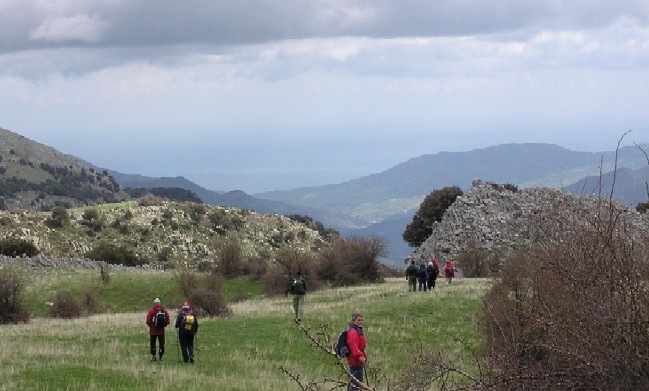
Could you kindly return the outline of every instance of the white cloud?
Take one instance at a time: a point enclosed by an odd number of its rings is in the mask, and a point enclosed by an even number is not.
[[[95,43],[100,41],[109,27],[109,23],[105,22],[95,16],[90,16],[82,14],[66,17],[57,17],[45,19],[42,24],[31,31],[30,38],[34,40],[53,41],[65,41],[69,40]]]

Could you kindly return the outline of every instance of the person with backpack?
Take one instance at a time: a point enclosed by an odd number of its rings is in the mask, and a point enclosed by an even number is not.
[[[406,272],[406,279],[408,283],[408,291],[416,291],[417,277],[418,273],[418,269],[416,265],[414,260],[411,260],[411,264],[407,267]]]
[[[162,360],[165,350],[165,329],[170,323],[170,316],[167,310],[162,307],[159,298],[155,298],[153,307],[148,312],[145,321],[146,325],[149,326],[150,350],[152,357],[151,361],[156,361],[156,340],[158,343],[159,350],[158,353],[158,359]]]
[[[423,263],[419,265],[419,267],[417,276],[418,284],[418,290],[426,292],[427,291],[428,273],[425,265]]]
[[[429,291],[434,289],[436,284],[436,280],[439,273],[439,267],[440,266],[436,265],[436,262],[434,255],[433,257],[426,267],[428,275],[428,279],[427,283],[428,289]],[[433,263],[433,260],[435,260],[435,263]]]
[[[302,276],[301,271],[298,271],[295,277],[292,281],[288,292],[292,294],[293,302],[293,307],[295,318],[293,319],[297,322],[301,322],[303,316],[304,306],[304,301],[307,289],[307,285],[306,281]]]
[[[364,371],[367,361],[367,357],[365,352],[366,344],[366,338],[363,329],[363,315],[359,313],[352,314],[346,339],[349,352],[347,359],[350,373],[354,376],[355,379],[351,379],[348,385],[348,391],[359,390],[360,388],[357,381],[364,382]]]
[[[444,273],[448,283],[450,285],[455,275],[455,270],[451,260],[447,260],[447,261],[444,268]]]
[[[199,327],[198,318],[191,308],[188,301],[183,302],[175,322],[175,326],[178,330],[178,341],[184,363],[194,363],[194,339]]]

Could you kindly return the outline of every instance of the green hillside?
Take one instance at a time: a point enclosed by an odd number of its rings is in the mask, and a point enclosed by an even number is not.
[[[3,380],[1,390],[114,390],[196,390],[301,390],[287,373],[298,375],[303,382],[331,379],[344,381],[341,370],[333,356],[312,346],[307,337],[291,319],[290,298],[259,298],[232,304],[233,316],[226,318],[201,318],[196,343],[196,364],[179,363],[175,330],[167,329],[167,353],[163,362],[149,362],[147,328],[144,324],[145,313],[157,291],[146,294],[123,291],[122,299],[133,303],[132,311],[125,313],[107,313],[74,320],[34,319],[27,325],[0,326],[0,338],[4,341],[0,356],[0,375]],[[389,380],[394,381],[405,368],[416,370],[414,358],[418,349],[428,353],[439,349],[455,361],[470,360],[472,349],[476,349],[479,343],[474,320],[481,306],[480,298],[488,285],[487,280],[458,280],[451,286],[441,285],[436,292],[408,294],[404,280],[394,279],[382,284],[326,290],[311,293],[307,298],[304,326],[322,342],[327,334],[330,343],[346,325],[350,314],[355,311],[364,312],[368,345],[369,367],[367,372],[371,386],[386,389]],[[160,276],[164,272],[137,274],[143,286],[152,286],[146,280]],[[47,278],[70,282],[80,280],[64,272]],[[175,300],[161,295],[162,302],[174,313]],[[33,276],[28,286],[31,290],[44,277]]]
[[[105,171],[99,172],[51,148],[4,129],[0,128],[0,209],[22,209],[49,210],[58,205],[71,206],[78,206],[96,203],[114,202],[127,199],[128,195],[122,191],[119,184]]]
[[[162,202],[152,205],[140,205],[134,201],[123,203],[68,209],[69,222],[58,227],[52,220],[54,212],[26,211],[0,211],[0,238],[16,238],[32,243],[46,256],[80,258],[100,245],[108,243],[123,249],[130,254],[134,254],[138,263],[162,267],[197,266],[202,262],[213,262],[218,248],[234,240],[240,246],[244,259],[272,259],[274,253],[286,247],[307,251],[320,249],[325,243],[316,231],[303,224],[279,215],[263,215],[244,210],[190,203]]]

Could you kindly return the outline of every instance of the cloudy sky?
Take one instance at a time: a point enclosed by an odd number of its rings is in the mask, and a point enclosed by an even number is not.
[[[184,176],[210,189],[257,192],[339,182],[382,171],[411,158],[443,151],[463,151],[505,143],[544,142],[582,151],[613,150],[622,134],[631,129],[624,142],[649,142],[649,0],[487,0],[473,1],[451,0],[398,1],[376,0],[229,0],[0,0],[0,126],[108,169],[153,176]]]

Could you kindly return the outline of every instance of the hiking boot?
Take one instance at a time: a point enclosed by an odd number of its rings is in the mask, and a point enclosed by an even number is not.
[[[194,358],[192,357],[188,360],[190,361],[188,362],[193,364],[194,362]]]

